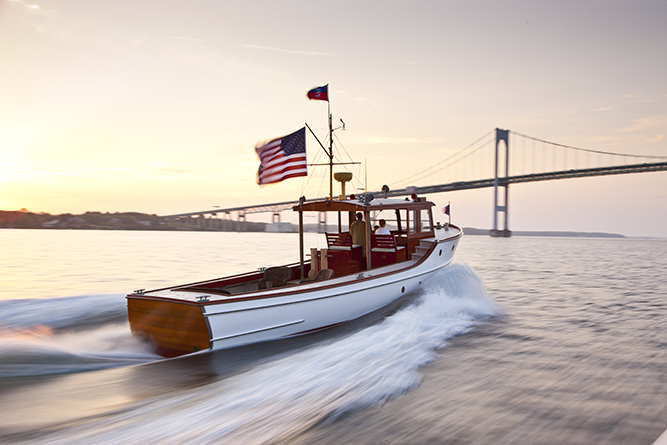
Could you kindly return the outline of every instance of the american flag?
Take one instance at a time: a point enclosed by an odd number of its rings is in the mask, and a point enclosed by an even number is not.
[[[264,145],[256,148],[256,153],[260,160],[260,164],[257,177],[257,184],[262,185],[280,182],[286,179],[301,176],[307,176],[307,166],[305,146],[305,126],[299,130],[289,135],[275,139]]]

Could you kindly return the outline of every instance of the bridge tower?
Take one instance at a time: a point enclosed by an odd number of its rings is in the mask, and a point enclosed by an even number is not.
[[[496,128],[495,159],[494,184],[494,215],[493,228],[490,232],[490,236],[495,237],[511,237],[511,232],[508,227],[508,191],[509,185],[506,181],[501,186],[500,179],[509,177],[509,130],[503,130]],[[504,170],[504,177],[499,177],[500,160],[504,160],[499,155],[499,145],[501,141],[505,141]],[[498,230],[498,213],[504,213],[504,230]],[[504,201],[503,205],[499,205],[499,200],[498,191],[499,187],[504,187]]]
[[[319,212],[318,227],[318,233],[326,233],[327,229],[327,212]]]

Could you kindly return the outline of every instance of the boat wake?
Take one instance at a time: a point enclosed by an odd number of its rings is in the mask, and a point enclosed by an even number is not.
[[[0,301],[0,378],[13,377],[28,377],[79,372],[143,363],[159,359],[131,336],[126,318],[124,295],[100,295],[61,298],[45,300],[18,300]]]
[[[380,322],[342,338],[334,339],[257,366],[249,370],[176,394],[143,400],[103,417],[48,435],[44,442],[53,443],[259,443],[288,440],[318,423],[332,421],[341,415],[360,408],[381,404],[419,386],[422,378],[419,368],[435,360],[437,350],[446,347],[452,337],[469,331],[498,310],[487,295],[480,279],[469,266],[455,264],[438,273],[424,285],[423,291],[408,305]]]

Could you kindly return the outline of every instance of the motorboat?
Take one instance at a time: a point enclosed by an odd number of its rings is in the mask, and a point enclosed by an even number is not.
[[[173,357],[204,350],[216,350],[311,333],[339,325],[383,308],[405,295],[420,288],[430,276],[450,264],[463,233],[459,227],[449,223],[434,225],[432,208],[436,205],[423,197],[379,198],[367,194],[358,198],[301,200],[293,209],[299,216],[300,260],[291,264],[262,267],[246,273],[149,291],[139,290],[127,295],[128,316],[132,333],[152,345],[156,353],[166,357]],[[326,234],[327,247],[304,249],[304,231],[303,216],[305,212],[334,212],[338,219],[338,230]],[[355,220],[357,213],[361,213],[366,226],[367,250],[361,244],[353,244],[349,228]],[[391,235],[375,235],[371,229],[372,220],[386,219],[392,227]]]

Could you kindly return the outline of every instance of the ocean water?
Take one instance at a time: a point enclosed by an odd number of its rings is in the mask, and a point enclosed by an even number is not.
[[[129,291],[195,281],[282,263],[299,256],[295,234],[0,230],[0,290],[0,443],[97,444],[381,444],[652,444],[667,427],[667,240],[556,238],[511,238],[463,237],[453,265],[434,276],[419,293],[408,296],[387,311],[316,335],[167,360],[155,355],[129,335],[124,295]],[[323,237],[309,233],[306,246],[325,245]]]

